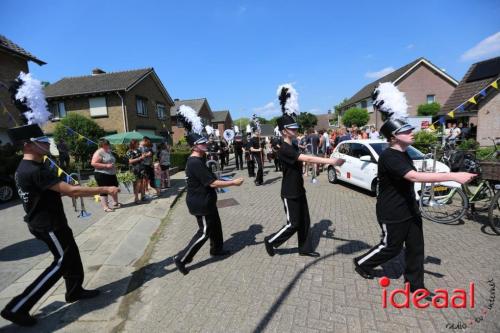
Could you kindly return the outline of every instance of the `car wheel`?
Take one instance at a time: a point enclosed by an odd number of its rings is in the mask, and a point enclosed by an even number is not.
[[[13,197],[14,195],[14,191],[13,187],[7,184],[0,184],[0,202],[6,202],[10,201]]]
[[[337,182],[337,177],[335,168],[333,166],[329,166],[328,171],[328,181],[333,184]]]
[[[378,197],[379,193],[379,184],[378,179],[374,179],[372,182],[371,189],[371,191],[375,197]]]

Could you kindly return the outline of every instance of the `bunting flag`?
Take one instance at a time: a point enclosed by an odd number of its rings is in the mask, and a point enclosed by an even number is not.
[[[63,172],[64,171],[60,168],[58,168],[57,172],[57,176],[60,177]]]
[[[429,127],[431,131],[435,131],[436,129],[434,125],[435,124],[431,124]]]
[[[90,140],[88,138],[86,142],[87,146],[90,146],[94,143]]]
[[[96,195],[98,194],[94,195],[94,198],[95,202],[99,202],[100,198],[100,195]]]
[[[54,169],[55,167],[55,163],[51,160],[49,158],[50,163],[49,167],[50,169]]]
[[[496,89],[498,89],[498,80],[495,81],[489,85]]]
[[[475,96],[472,97],[467,101],[474,104],[477,104],[477,102],[475,98]]]
[[[481,90],[479,94],[484,97],[486,96],[486,88],[482,90]]]
[[[45,154],[43,157],[43,162],[45,162],[48,158]]]
[[[452,111],[447,114],[447,115],[452,118],[454,118],[454,111]]]
[[[66,183],[70,184],[71,183],[71,179],[70,175],[66,175]]]
[[[444,125],[446,122],[444,115],[443,117],[442,115],[439,119],[439,123],[442,125]]]
[[[85,138],[82,134],[78,134],[78,138],[79,140],[83,140]]]
[[[460,104],[462,105],[459,105],[458,109],[460,112],[464,112],[465,111],[465,107],[464,104]]]

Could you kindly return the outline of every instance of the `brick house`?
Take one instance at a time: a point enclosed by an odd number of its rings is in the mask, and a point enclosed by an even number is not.
[[[99,69],[94,69],[91,76],[67,77],[47,86],[45,92],[50,110],[54,118],[51,122],[44,126],[44,131],[49,134],[53,132],[58,121],[70,113],[75,112],[92,119],[109,134],[137,130],[142,132],[166,136],[171,132],[171,126],[169,110],[174,103],[172,99],[152,67],[143,69],[107,73]]]
[[[191,107],[200,117],[204,125],[208,125],[212,123],[213,113],[208,102],[206,98],[199,98],[197,99],[188,99],[184,100],[176,99],[174,101],[174,105],[170,109],[170,114],[172,126],[172,140],[174,144],[179,142],[180,139],[184,138],[185,134],[185,131],[181,122],[177,120],[176,112],[181,105],[185,105]]]
[[[439,113],[441,115],[445,115],[454,110],[472,97],[477,96],[477,104],[469,103],[465,103],[463,111],[454,111],[454,121],[456,121],[468,124],[472,123],[477,125],[476,132],[476,140],[483,146],[488,146],[492,145],[492,141],[488,137],[495,139],[500,139],[500,90],[490,86],[496,80],[499,87],[500,85],[497,80],[500,80],[500,56],[473,64],[468,70]],[[485,89],[486,97],[478,96],[477,94]]]
[[[230,110],[223,110],[221,111],[213,111],[212,127],[219,130],[221,136],[226,129],[229,129],[233,127],[233,123],[231,115],[229,111]]]
[[[326,130],[330,129],[330,123],[333,122],[333,115],[330,113],[326,114],[315,115],[317,119],[317,125],[313,128],[316,130]]]
[[[374,90],[380,83],[391,82],[398,87],[398,89],[405,93],[409,105],[408,112],[410,116],[417,116],[417,109],[420,104],[437,102],[443,105],[449,97],[458,84],[456,80],[441,69],[426,59],[422,57],[410,63],[397,69],[391,73],[366,85],[351,97],[342,108],[341,115],[351,107],[366,108],[370,115],[369,124],[374,124],[379,128],[382,123],[380,114],[375,114],[373,109],[371,95]]]
[[[29,69],[28,62],[31,61],[41,66],[46,64],[45,62],[37,58],[27,51],[4,36],[0,34],[0,140],[4,143],[10,142],[5,129],[14,125],[7,113],[8,112],[17,120],[19,111],[12,105],[10,95],[8,89],[10,82],[17,78],[21,71],[28,73]]]

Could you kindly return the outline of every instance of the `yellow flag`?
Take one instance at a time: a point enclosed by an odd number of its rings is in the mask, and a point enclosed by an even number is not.
[[[447,115],[452,118],[454,118],[454,111],[452,111],[447,114]]]
[[[79,141],[80,140],[84,139],[84,136],[80,134],[78,136]]]
[[[475,96],[471,97],[468,101],[474,104],[478,104],[477,103],[475,99]]]
[[[46,161],[48,157],[45,155],[43,157],[43,162],[45,162]]]
[[[491,82],[491,86],[495,88],[496,89],[498,89],[498,80],[494,81],[492,84]]]
[[[74,183],[74,185],[79,185],[79,182],[75,180]]]
[[[57,175],[60,176],[61,176],[61,175],[63,172],[64,171],[60,168],[58,168]]]
[[[434,124],[431,124],[429,127],[431,131],[435,131],[435,128]]]
[[[98,195],[94,195],[94,198],[95,202],[99,202],[100,198],[100,196]]]

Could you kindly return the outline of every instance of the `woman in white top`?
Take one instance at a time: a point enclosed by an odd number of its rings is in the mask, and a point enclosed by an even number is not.
[[[170,185],[169,170],[171,164],[170,159],[170,148],[168,144],[164,143],[159,146],[158,159],[160,163],[161,171],[162,171],[161,184],[162,188],[168,188],[172,187]]]
[[[116,175],[115,158],[111,153],[110,144],[108,140],[101,138],[98,143],[99,148],[95,152],[92,157],[91,164],[95,169],[94,172],[94,176],[98,186],[119,186]],[[108,203],[108,193],[101,193],[100,198],[101,204],[105,212],[113,212],[115,207],[116,208],[122,207],[118,200],[118,194],[116,193],[111,195],[113,202],[111,208]]]

